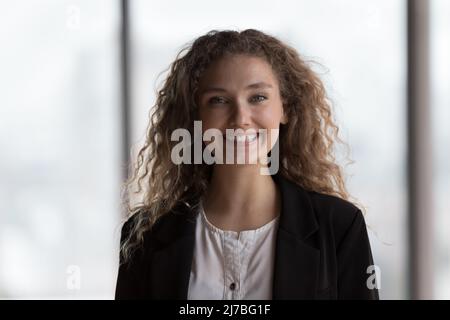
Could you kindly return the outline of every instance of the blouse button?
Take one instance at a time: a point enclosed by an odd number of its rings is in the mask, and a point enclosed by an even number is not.
[[[235,290],[236,286],[236,284],[235,283],[231,283],[229,287],[231,290]]]

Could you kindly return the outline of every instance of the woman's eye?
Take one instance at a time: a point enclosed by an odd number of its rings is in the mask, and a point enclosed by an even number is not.
[[[268,97],[266,97],[262,95],[256,95],[251,98],[251,102],[261,102],[268,99],[266,98]]]
[[[214,104],[219,104],[226,103],[226,100],[222,97],[211,97],[213,98],[209,99],[209,103]]]

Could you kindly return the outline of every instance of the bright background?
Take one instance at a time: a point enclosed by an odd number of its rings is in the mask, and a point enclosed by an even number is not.
[[[120,221],[120,186],[122,179],[122,147],[120,66],[120,1],[114,0],[33,0],[1,1],[3,8],[0,19],[0,88],[0,299],[27,298],[88,298],[113,299],[116,278]],[[296,48],[304,58],[322,64],[313,66],[324,81],[333,102],[342,136],[350,145],[354,164],[347,167],[349,190],[368,208],[366,217],[375,263],[381,267],[381,299],[403,299],[408,298],[406,150],[406,0],[312,0],[244,1],[231,0],[219,7],[207,1],[155,1],[131,0],[130,5],[130,105],[131,149],[135,153],[143,141],[149,111],[155,100],[155,90],[163,82],[165,71],[183,45],[212,29],[259,29],[278,37]],[[431,47],[433,155],[433,193],[434,197],[433,224],[434,272],[432,276],[435,299],[450,299],[450,244],[448,233],[450,222],[450,204],[447,196],[450,190],[450,134],[448,124],[450,109],[450,1],[431,0]],[[69,281],[79,275],[80,287],[72,288]]]

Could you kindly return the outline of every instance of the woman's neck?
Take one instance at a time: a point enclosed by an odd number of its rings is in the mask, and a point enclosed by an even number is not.
[[[275,182],[270,175],[261,175],[259,166],[255,165],[216,165],[214,168],[208,190],[203,200],[203,207],[209,221],[219,228],[226,230],[240,231],[245,230],[255,229],[274,219],[279,213],[281,205],[281,196]]]

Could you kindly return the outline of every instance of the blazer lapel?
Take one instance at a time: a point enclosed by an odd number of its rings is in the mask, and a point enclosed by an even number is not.
[[[274,181],[278,184],[282,195],[282,205],[278,232],[276,238],[276,250],[275,254],[273,288],[273,295],[272,299],[311,299],[315,297],[317,287],[320,258],[320,251],[307,243],[306,239],[319,229],[308,194],[302,189],[295,184],[278,174],[273,176]]]
[[[193,209],[183,206],[180,212],[172,213],[165,226],[160,230],[156,236],[161,246],[152,252],[151,260],[151,264],[149,268],[149,281],[147,282],[150,286],[149,291],[150,298],[155,299],[174,299],[187,300],[189,281],[194,248],[195,236],[195,219],[193,219]]]

